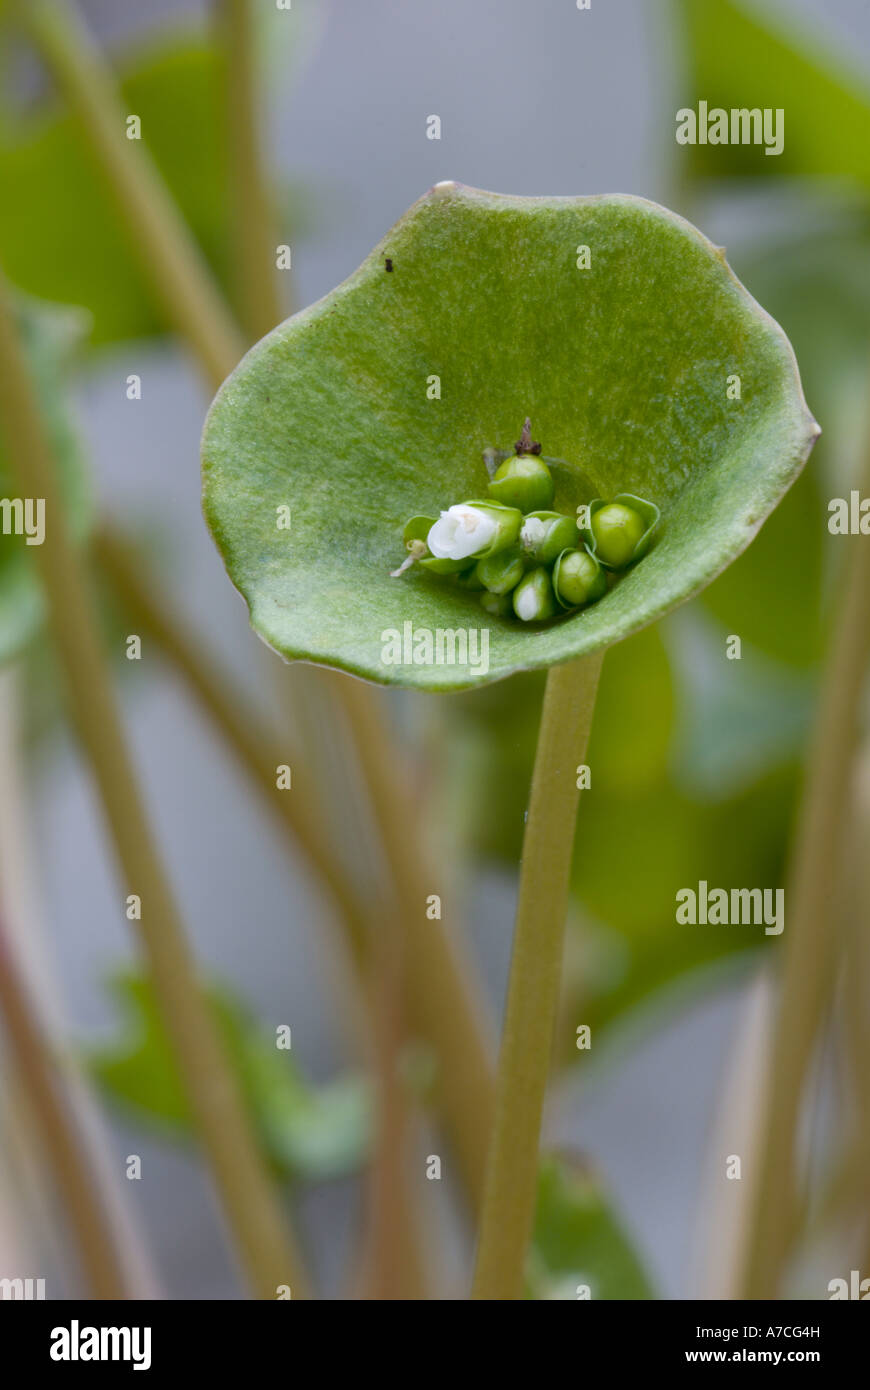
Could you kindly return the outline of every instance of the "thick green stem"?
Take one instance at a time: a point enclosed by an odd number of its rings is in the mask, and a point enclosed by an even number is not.
[[[776,1022],[767,1082],[763,1141],[743,1294],[748,1299],[776,1299],[795,1230],[799,1177],[797,1169],[797,1133],[806,1077],[833,981],[839,939],[829,906],[835,897],[846,819],[849,813],[851,765],[858,735],[860,697],[870,655],[870,548],[865,537],[853,536],[840,542],[848,549],[846,584],[838,605],[836,625],[825,670],[785,892],[784,957]]]
[[[50,620],[67,683],[70,707],[100,794],[108,831],[114,841],[127,892],[141,899],[141,940],[188,1097],[241,1257],[258,1297],[275,1298],[277,1286],[289,1283],[296,1297],[304,1295],[305,1286],[297,1256],[283,1234],[284,1217],[251,1132],[250,1122],[216,1030],[215,1021],[198,986],[193,962],[146,816],[100,644],[86,579],[68,533],[53,462],[19,343],[4,281],[0,280],[0,414],[8,458],[24,495],[46,499],[46,539],[35,552],[48,602]]]
[[[90,148],[125,223],[132,251],[138,258],[168,321],[190,345],[215,387],[233,370],[245,348],[201,253],[141,141],[126,138],[126,113],[120,104],[110,72],[89,39],[72,7],[55,0],[29,0],[19,7],[20,18],[78,118]]]
[[[603,655],[598,653],[550,670],[547,678],[522,856],[515,932],[498,1073],[495,1117],[488,1158],[484,1199],[472,1298],[483,1300],[515,1300],[523,1298],[524,1264],[533,1226],[537,1190],[539,1141],[544,1099],[549,1074],[560,981],[564,931],[579,795],[577,770],[585,761]]]
[[[237,313],[251,341],[257,341],[274,327],[283,316],[278,288],[273,202],[264,165],[259,129],[260,117],[256,61],[256,41],[253,0],[218,0],[217,7],[219,31],[225,56],[225,96],[224,113],[228,170],[229,214],[233,248],[233,260]]]

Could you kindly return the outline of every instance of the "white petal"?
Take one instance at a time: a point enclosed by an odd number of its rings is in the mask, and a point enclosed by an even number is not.
[[[516,600],[516,613],[523,621],[530,621],[534,619],[538,611],[538,600],[536,592],[530,584],[520,592]]]
[[[462,504],[457,504],[442,512],[438,521],[433,524],[428,534],[427,543],[431,554],[437,558],[461,560],[476,555],[487,546],[496,532],[497,526],[491,517],[478,509]]]
[[[521,529],[520,538],[521,543],[526,549],[531,549],[543,542],[547,532],[547,524],[539,518],[533,517],[527,517],[524,521]]]

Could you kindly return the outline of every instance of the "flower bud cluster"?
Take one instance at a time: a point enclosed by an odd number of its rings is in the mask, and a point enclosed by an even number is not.
[[[556,490],[548,464],[536,453],[519,452],[499,465],[488,486],[488,497],[451,505],[438,518],[415,516],[405,525],[404,541],[411,557],[393,574],[401,574],[414,562],[431,573],[451,577],[465,589],[479,591],[481,605],[489,615],[536,623],[547,621],[562,612],[578,610],[603,598],[614,575],[645,555],[660,515],[657,507],[641,498],[622,493],[611,501],[596,499],[586,508],[587,524],[580,528],[575,517],[550,510]]]

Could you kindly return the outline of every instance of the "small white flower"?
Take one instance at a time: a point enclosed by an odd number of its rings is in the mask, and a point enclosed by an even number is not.
[[[427,541],[429,550],[435,558],[461,560],[477,555],[489,545],[498,530],[496,521],[484,511],[465,504],[457,504],[440,513],[440,517],[429,530]]]
[[[515,611],[522,621],[531,621],[536,618],[538,611],[538,597],[532,586],[528,585],[520,590],[515,602]]]
[[[529,516],[524,520],[520,534],[520,543],[527,550],[533,550],[543,542],[547,533],[547,523],[536,517]]]

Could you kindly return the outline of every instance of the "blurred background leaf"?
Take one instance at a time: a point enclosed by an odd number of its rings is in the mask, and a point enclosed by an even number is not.
[[[677,13],[689,57],[688,80],[678,91],[680,105],[695,106],[702,99],[711,107],[782,108],[785,112],[785,142],[781,155],[766,155],[763,146],[749,144],[693,145],[685,151],[697,171],[720,179],[725,176],[769,178],[786,174],[817,175],[827,178],[847,176],[870,186],[870,80],[841,56],[827,49],[818,25],[801,27],[793,12],[784,22],[773,7],[732,0],[678,0]]]
[[[332,1179],[358,1170],[368,1154],[371,1121],[368,1088],[362,1080],[352,1075],[315,1088],[303,1080],[289,1050],[278,1049],[226,987],[212,987],[208,992],[230,1057],[268,1154],[278,1173],[285,1177],[314,1181]],[[87,1059],[91,1071],[111,1100],[177,1139],[193,1138],[190,1113],[149,982],[141,975],[130,971],[116,976],[110,984],[121,1014],[122,1032],[114,1044],[89,1051]]]
[[[539,1300],[577,1300],[577,1285],[587,1285],[592,1299],[648,1300],[657,1298],[642,1263],[612,1209],[602,1182],[576,1155],[545,1155],[540,1169],[533,1249],[529,1259],[527,1280],[530,1297]]]
[[[0,132],[0,248],[9,276],[24,289],[48,298],[87,304],[94,321],[93,344],[167,332],[119,220],[112,200],[82,144],[76,121],[50,100],[25,113],[5,111]],[[215,273],[225,286],[229,279],[229,217],[224,134],[223,59],[215,45],[193,36],[174,36],[137,52],[119,65],[118,78],[124,108],[141,119],[142,139]],[[281,237],[289,242],[305,230],[300,211],[311,203],[294,189],[279,192]]]

